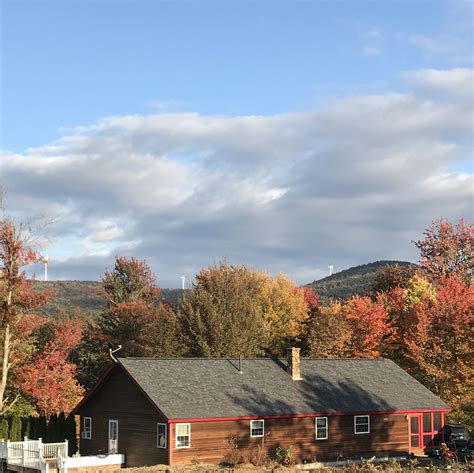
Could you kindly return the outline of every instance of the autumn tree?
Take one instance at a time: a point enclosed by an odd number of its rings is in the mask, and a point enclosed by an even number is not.
[[[8,218],[4,218],[0,223],[0,349],[1,367],[0,390],[0,414],[5,412],[11,408],[17,397],[9,398],[5,396],[9,385],[9,379],[11,371],[15,366],[14,357],[16,340],[20,338],[21,332],[20,325],[25,322],[24,318],[46,303],[49,296],[48,292],[42,292],[35,290],[33,281],[26,278],[25,267],[39,260],[39,255],[31,248],[32,234],[20,225],[16,225]]]
[[[106,300],[106,306],[101,313],[97,321],[97,338],[103,342],[104,352],[108,344],[115,346],[122,345],[121,356],[143,356],[149,354],[151,348],[148,343],[148,336],[150,332],[150,327],[156,318],[155,309],[159,302],[160,291],[155,282],[156,278],[147,264],[134,258],[116,257],[114,271],[104,273],[102,280],[102,293]]]
[[[317,311],[320,305],[320,298],[318,293],[314,291],[311,287],[301,287],[295,290],[298,291],[302,291],[304,303],[305,303],[308,316],[309,318],[313,312]]]
[[[317,302],[302,288],[297,288],[294,282],[281,273],[275,278],[263,272],[253,272],[253,276],[257,279],[258,287],[255,298],[262,311],[264,338],[264,346],[266,354],[273,356],[282,356],[289,346],[300,344],[308,316],[308,308],[307,303],[312,304]]]
[[[474,226],[462,219],[455,225],[445,219],[440,219],[433,222],[429,228],[424,232],[425,238],[414,243],[420,251],[420,264],[435,277],[447,277],[454,273],[466,285],[470,284],[473,276],[474,264]]]
[[[411,278],[419,272],[419,268],[413,264],[387,264],[378,270],[376,274],[375,280],[372,286],[372,292],[375,294],[383,292],[387,292],[394,288],[398,287],[405,288],[408,284]]]
[[[108,353],[108,347],[122,347],[119,356],[178,356],[184,353],[184,347],[179,319],[171,307],[160,301],[160,290],[156,284],[156,277],[145,261],[140,261],[134,258],[117,257],[113,271],[105,273],[102,279],[102,288],[101,295],[106,299],[106,304],[96,321],[86,326],[84,337],[78,348],[74,351],[73,358],[78,365],[78,377],[87,387],[91,387],[111,360]]]
[[[183,297],[180,305],[183,327],[193,354],[200,356],[253,356],[266,354],[280,357],[288,345],[300,341],[307,315],[304,291],[296,287],[295,283],[282,274],[274,278],[265,273],[261,273],[243,266],[233,266],[223,262],[201,271],[197,276],[193,290]]]
[[[305,355],[320,358],[349,358],[352,352],[351,346],[352,340],[352,330],[347,319],[343,316],[341,303],[334,303],[328,306],[321,306],[317,310],[313,310],[307,324],[303,347]]]
[[[415,362],[414,376],[434,392],[438,394],[458,412],[460,405],[471,403],[474,390],[474,368],[472,364],[472,356],[474,349],[472,333],[474,298],[474,286],[465,287],[454,274],[439,280],[434,298],[425,297],[422,301],[412,307],[412,315],[415,322],[406,336],[405,341],[408,356]]]
[[[387,309],[383,301],[379,298],[375,301],[366,296],[362,297],[354,296],[342,306],[342,310],[343,316],[348,322],[351,329],[351,344],[353,355],[357,357],[380,357],[391,340],[393,330],[389,322]]]
[[[256,296],[259,290],[259,282],[254,273],[243,266],[232,266],[222,263],[202,270],[197,276],[193,289],[182,297],[180,304],[184,333],[189,342],[190,354],[196,356],[214,357],[233,356],[255,356],[263,354],[262,340],[264,335],[264,324],[262,308]]]
[[[180,334],[180,325],[176,314],[168,304],[161,303],[157,306],[148,304],[144,301],[136,300],[132,302],[123,302],[111,307],[102,315],[102,319],[99,323],[100,332],[98,336],[105,342],[115,347],[122,345],[121,356],[176,356],[182,354],[183,350]]]
[[[140,302],[148,305],[152,305],[159,302],[160,290],[156,285],[156,277],[151,270],[145,261],[140,261],[134,258],[117,257],[113,271],[105,272],[102,281],[102,294],[106,300],[109,308],[122,303],[127,303]]]
[[[45,344],[44,348],[36,352],[32,358],[22,366],[19,371],[17,384],[20,390],[32,399],[38,413],[49,417],[53,413],[68,412],[80,401],[84,391],[75,378],[76,366],[67,359],[73,348],[77,346],[81,339],[81,328],[72,321],[57,325],[53,330],[51,339]]]

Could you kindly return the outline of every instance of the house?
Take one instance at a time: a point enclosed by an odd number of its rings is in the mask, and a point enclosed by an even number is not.
[[[237,459],[249,461],[261,451],[272,457],[277,447],[293,447],[294,457],[298,462],[327,461],[360,456],[383,456],[403,452],[421,453],[422,449],[442,426],[449,406],[391,361],[384,359],[325,359],[299,358],[299,349],[288,349],[287,360],[276,359],[150,358],[120,358],[74,411],[81,416],[81,435],[80,450],[82,454],[124,453],[127,467],[160,464],[219,463]]]

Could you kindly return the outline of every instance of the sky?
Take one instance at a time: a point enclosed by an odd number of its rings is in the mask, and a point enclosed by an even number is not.
[[[111,270],[116,255],[134,256],[149,262],[161,287],[179,287],[183,273],[190,281],[199,270],[225,258],[229,263],[248,265],[275,275],[282,271],[301,284],[326,276],[329,263],[337,270],[382,259],[418,260],[413,243],[436,218],[473,220],[473,133],[474,129],[473,6],[470,1],[247,1],[22,1],[0,0],[0,181],[5,190],[4,210],[18,221],[51,223],[39,229],[38,250],[49,257],[49,279],[99,279],[105,270]],[[32,268],[41,280],[42,269]]]

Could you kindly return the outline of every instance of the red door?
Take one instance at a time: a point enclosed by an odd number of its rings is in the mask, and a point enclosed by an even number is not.
[[[409,452],[418,454],[422,453],[423,449],[422,436],[422,414],[411,414],[409,417]]]

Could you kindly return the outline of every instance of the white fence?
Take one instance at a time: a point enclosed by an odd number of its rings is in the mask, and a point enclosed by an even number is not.
[[[26,440],[21,442],[0,441],[0,456],[7,464],[16,465],[39,470],[44,473],[48,473],[50,463],[57,463],[59,472],[64,473],[64,469],[60,468],[60,463],[57,458],[61,458],[63,461],[68,458],[68,441],[60,443],[43,443],[41,439],[37,440]]]
[[[106,456],[96,456],[72,457],[64,458],[60,455],[58,458],[58,470],[63,473],[67,473],[69,468],[79,469],[84,468],[96,468],[100,469],[101,467],[114,465],[119,470],[125,462],[124,454],[110,454]]]

